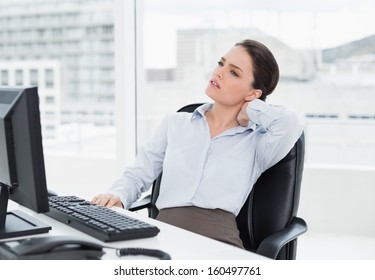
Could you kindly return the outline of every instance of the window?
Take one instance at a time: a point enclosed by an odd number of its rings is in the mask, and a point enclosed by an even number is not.
[[[53,88],[54,86],[54,73],[53,69],[46,69],[45,72],[45,87],[48,88]]]
[[[137,128],[138,146],[151,136],[163,116],[188,103],[211,101],[204,94],[205,87],[217,60],[232,46],[238,41],[247,38],[259,40],[270,48],[279,63],[281,76],[277,90],[266,100],[271,103],[284,105],[295,111],[306,124],[306,136],[310,145],[306,152],[306,161],[311,164],[368,165],[375,166],[375,139],[370,129],[365,129],[366,125],[372,128],[375,124],[373,118],[352,118],[350,122],[348,116],[371,115],[375,106],[375,82],[373,78],[375,66],[375,59],[370,46],[374,40],[375,26],[371,13],[359,8],[348,9],[339,5],[322,1],[317,4],[312,1],[298,3],[287,1],[279,1],[273,5],[260,1],[247,1],[237,0],[217,3],[209,0],[189,1],[156,0],[144,0],[138,14],[140,25],[138,36],[142,38],[137,47],[139,55],[137,67],[138,71],[137,91]],[[346,134],[344,138],[339,131],[356,129],[357,124],[363,128],[360,142],[357,134]],[[364,6],[366,1],[360,1]]]
[[[6,86],[10,85],[9,84],[8,70],[1,70],[1,85]]]
[[[54,104],[55,102],[55,98],[52,96],[46,96],[45,99],[46,104]]]
[[[106,35],[110,35],[113,34],[113,25],[109,25],[111,26],[103,26],[102,29],[102,33]]]
[[[38,78],[39,80],[38,73],[38,69],[30,69],[30,85],[37,86],[38,84]]]
[[[23,84],[23,70],[19,69],[17,70],[15,70],[15,85],[18,86],[22,86]]]
[[[113,174],[116,170],[115,83],[115,65],[114,47],[115,27],[114,6],[119,0],[82,0],[42,1],[36,0],[22,1],[2,0],[0,6],[0,68],[0,85],[16,85],[25,86],[34,85],[39,87],[40,107],[44,137],[44,154],[48,163],[47,174],[49,181],[54,187],[63,189],[71,183],[64,182],[65,178],[55,171],[62,168],[73,178],[81,177],[90,178],[93,182],[84,181],[80,186],[84,197],[90,197],[86,192],[98,193],[115,178]],[[99,178],[89,175],[93,170],[109,169],[102,172],[95,172]],[[78,166],[86,166],[85,161],[90,163],[87,172]],[[75,174],[79,170],[88,174]],[[37,64],[31,62],[37,58]],[[86,189],[85,184],[92,185]],[[96,184],[97,190],[91,187]],[[103,112],[95,115],[94,112]]]

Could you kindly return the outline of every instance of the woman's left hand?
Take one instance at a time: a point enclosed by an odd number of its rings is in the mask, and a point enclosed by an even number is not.
[[[240,126],[244,126],[244,127],[248,125],[250,120],[247,113],[246,109],[249,103],[250,102],[245,102],[242,107],[237,117],[237,120]]]

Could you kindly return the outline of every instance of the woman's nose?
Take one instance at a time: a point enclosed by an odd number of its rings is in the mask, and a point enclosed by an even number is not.
[[[223,77],[223,75],[220,70],[221,69],[217,69],[214,74],[220,79],[224,78]]]

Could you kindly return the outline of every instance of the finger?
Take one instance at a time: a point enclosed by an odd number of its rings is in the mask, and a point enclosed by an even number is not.
[[[95,204],[100,205],[100,204],[105,202],[106,198],[104,195],[98,195],[94,197],[91,202]]]
[[[91,199],[91,203],[97,204],[99,202],[102,195],[100,194],[95,196]]]
[[[107,208],[108,203],[113,196],[110,194],[105,194],[103,195],[102,195],[98,204],[101,206],[106,206]]]
[[[92,203],[103,206],[106,204],[109,199],[105,197],[107,196],[105,195],[101,194],[96,196],[91,200]]]
[[[118,208],[121,204],[120,199],[118,196],[112,196],[112,198],[108,201],[107,206],[108,207],[117,206]]]

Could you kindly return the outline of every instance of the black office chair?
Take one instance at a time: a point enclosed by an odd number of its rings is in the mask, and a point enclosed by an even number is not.
[[[305,143],[303,133],[290,152],[280,161],[272,167],[267,170],[259,177],[245,203],[237,217],[237,224],[245,249],[273,259],[288,260],[296,259],[297,237],[307,231],[307,226],[304,220],[296,216],[298,208],[303,170],[304,162],[304,151]],[[156,218],[158,211],[157,207],[155,206],[159,191],[162,174],[153,183],[151,195],[133,204],[130,210],[135,211],[147,208],[149,217]],[[182,108],[177,112],[193,112],[201,103],[199,104],[191,104]]]

